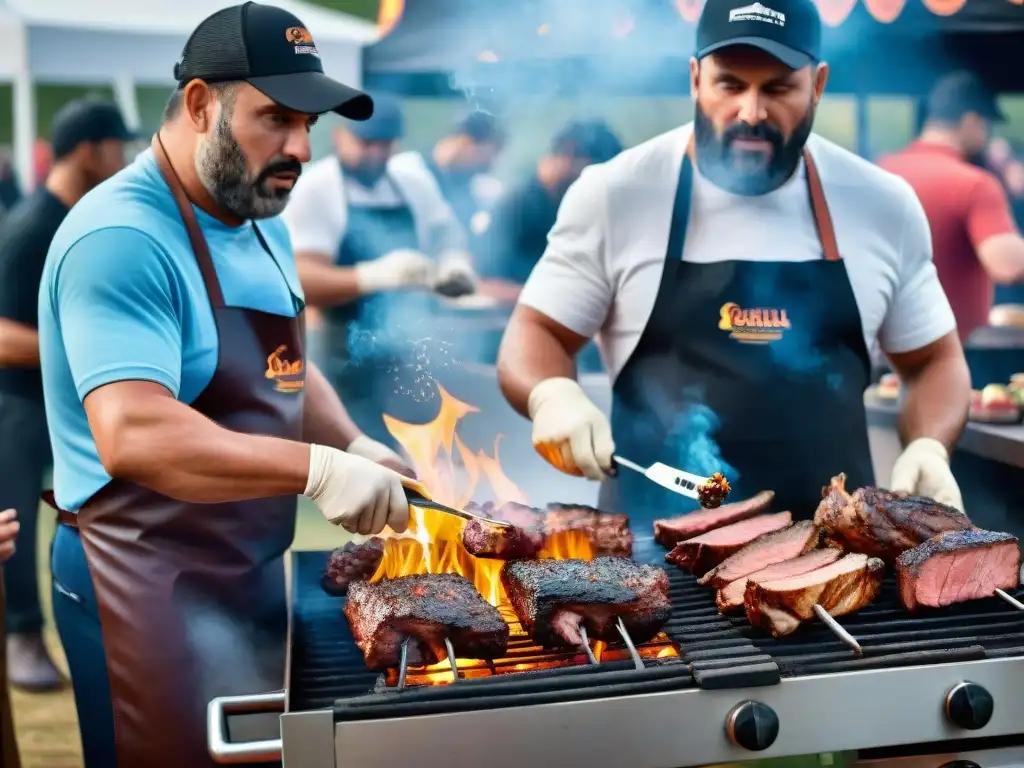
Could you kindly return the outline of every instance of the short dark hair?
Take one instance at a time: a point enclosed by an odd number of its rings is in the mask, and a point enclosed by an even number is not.
[[[172,93],[165,107],[163,118],[165,122],[175,119],[180,113],[183,104],[184,94],[184,87],[178,87]],[[236,91],[243,81],[227,81],[210,84],[208,84],[209,89],[223,99],[231,100],[235,94]]]
[[[481,110],[475,110],[462,118],[456,125],[455,133],[469,137],[473,142],[478,144],[491,143],[503,146],[505,139],[504,132],[500,123],[494,115]]]
[[[607,124],[600,120],[588,120],[569,123],[556,135],[552,143],[551,154],[586,160],[596,163],[605,162],[615,157],[622,149],[621,142]]]
[[[934,86],[928,97],[926,105],[926,118],[928,122],[944,124],[957,124],[967,113],[974,113],[986,119],[1001,123],[1005,118],[998,104],[996,93],[986,85],[984,81],[972,72],[963,70],[948,74],[940,79]]]

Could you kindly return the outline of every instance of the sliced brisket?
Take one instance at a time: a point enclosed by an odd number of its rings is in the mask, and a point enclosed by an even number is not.
[[[584,625],[591,639],[619,643],[620,636],[616,628],[617,619],[621,618],[634,642],[638,644],[652,639],[671,616],[668,576],[662,568],[638,564],[626,558],[603,557],[588,561],[576,559],[560,560],[523,560],[506,563],[502,570],[501,579],[513,608],[523,627],[537,643],[545,647],[580,646],[582,641],[579,626]]]
[[[664,547],[671,548],[680,542],[700,535],[712,530],[753,517],[764,512],[769,508],[774,497],[774,491],[762,491],[753,497],[714,509],[703,509],[689,514],[662,520],[656,520],[654,524],[655,540]]]
[[[682,541],[670,552],[666,555],[666,561],[673,563],[699,576],[703,575],[755,539],[764,534],[779,530],[791,524],[792,518],[790,511],[775,514],[758,516],[713,530],[693,538]]]
[[[822,568],[839,560],[844,554],[841,550],[829,548],[814,550],[798,557],[772,565],[731,582],[716,592],[716,604],[722,614],[742,609],[744,605],[744,599],[747,583],[751,581],[760,582],[789,578]]]
[[[458,657],[474,659],[493,659],[505,655],[510,630],[495,607],[486,602],[473,585],[460,574],[430,574],[387,579],[375,583],[357,582],[350,585],[344,612],[368,668],[378,670],[399,666],[402,643],[409,637],[408,664],[413,666],[433,664],[446,657],[445,637],[450,640]]]
[[[770,565],[794,558],[817,547],[821,531],[811,521],[801,521],[782,529],[768,533],[758,537],[713,568],[700,578],[698,583],[716,588],[720,588],[738,579]]]
[[[970,600],[995,596],[996,589],[1015,590],[1019,583],[1021,563],[1021,554],[1017,539],[1009,534],[974,529],[942,533],[915,547],[902,553],[895,562],[901,601],[907,610],[912,611],[920,606],[939,607]]]
[[[374,537],[362,543],[348,542],[343,547],[335,549],[330,555],[321,582],[323,589],[329,594],[337,596],[345,595],[351,582],[369,580],[375,573],[384,555],[385,539]]]
[[[744,603],[749,622],[778,638],[790,634],[804,621],[813,620],[815,604],[821,605],[831,616],[840,616],[856,611],[872,602],[879,593],[885,566],[882,560],[858,553],[848,555],[828,566],[799,575],[770,581],[747,581]]]

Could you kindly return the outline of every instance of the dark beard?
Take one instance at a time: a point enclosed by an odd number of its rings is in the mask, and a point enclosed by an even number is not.
[[[361,186],[368,190],[373,189],[377,184],[387,173],[387,161],[382,162],[376,161],[366,161],[356,164],[348,164],[342,161],[342,170],[344,175],[354,180]]]
[[[232,215],[243,220],[268,218],[279,215],[287,205],[291,189],[272,189],[265,184],[271,175],[286,172],[301,174],[302,166],[297,160],[286,158],[275,158],[254,177],[249,173],[247,158],[230,131],[230,108],[225,107],[221,112],[212,135],[200,147],[196,156],[196,170],[204,186],[219,206]]]
[[[729,126],[720,139],[711,121],[696,103],[694,130],[697,165],[702,174],[718,186],[732,193],[747,196],[763,195],[775,190],[792,177],[800,162],[804,148],[812,129],[815,112],[814,103],[810,104],[804,118],[787,141],[777,129],[764,122],[753,127],[742,121]],[[734,150],[732,143],[739,138],[764,140],[771,144],[771,154],[766,163],[759,152],[757,157],[745,157],[754,153]]]

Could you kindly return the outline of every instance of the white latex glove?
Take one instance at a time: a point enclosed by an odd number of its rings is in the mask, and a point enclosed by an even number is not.
[[[435,271],[435,264],[429,257],[418,251],[410,249],[399,249],[390,252],[374,260],[360,263],[355,266],[355,274],[360,293],[366,294],[418,287],[428,288],[432,283]]]
[[[476,292],[477,276],[473,268],[469,254],[459,251],[448,251],[441,255],[433,284],[433,290],[445,296],[456,297]]]
[[[365,435],[359,435],[347,447],[346,452],[366,459],[411,477],[415,477],[415,474],[402,457],[393,450],[384,444],[374,440]]]
[[[933,438],[919,438],[910,443],[896,461],[893,467],[889,489],[894,492],[901,492],[933,499],[938,502],[956,508],[963,513],[964,507],[960,490],[950,468],[948,452],[943,444]]]
[[[370,460],[332,448],[313,444],[310,448],[310,466],[305,495],[314,502],[328,521],[352,533],[375,534],[389,526],[398,533],[408,528],[409,505],[398,473]]]
[[[547,379],[536,385],[529,395],[528,412],[533,424],[532,438],[535,448],[542,457],[558,469],[568,474],[583,475],[592,480],[602,480],[611,468],[614,449],[610,424],[605,416],[588,397],[576,381],[561,377]]]

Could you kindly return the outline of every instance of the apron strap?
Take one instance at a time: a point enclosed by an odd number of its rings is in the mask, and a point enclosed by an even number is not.
[[[803,152],[807,177],[807,183],[810,200],[820,241],[823,248],[825,261],[840,261],[840,254],[832,220],[824,193],[823,186],[813,158],[810,152],[805,148]]]
[[[194,210],[180,179],[173,167],[158,132],[154,137],[152,147],[160,170],[173,195],[201,272],[212,308],[220,308],[224,306],[224,297],[208,245],[196,218]]]

